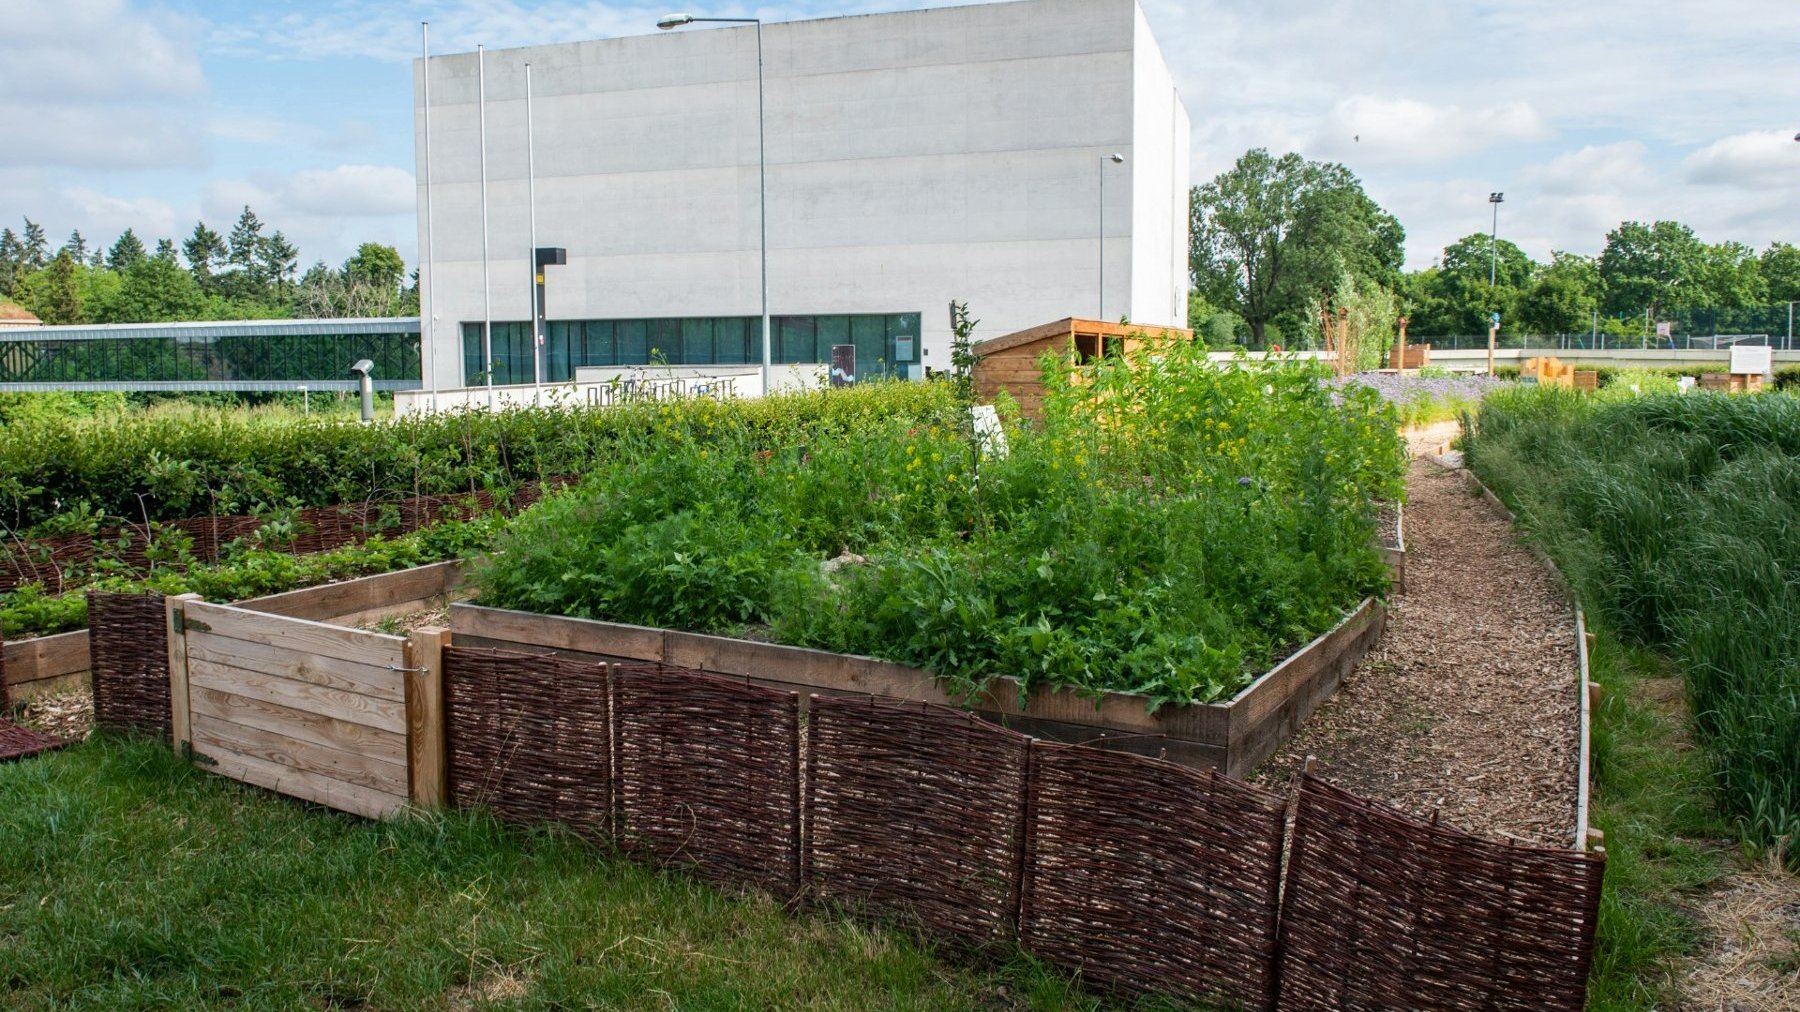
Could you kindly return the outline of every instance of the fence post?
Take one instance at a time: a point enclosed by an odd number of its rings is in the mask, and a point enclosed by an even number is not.
[[[185,606],[187,602],[204,600],[202,595],[192,593],[165,598],[165,618],[166,624],[170,711],[170,743],[177,753],[186,753],[191,737],[190,698],[188,680],[187,649],[185,634]]]
[[[412,632],[408,637],[405,649],[405,690],[409,799],[414,806],[421,808],[442,808],[447,794],[446,716],[444,707],[443,650],[451,641],[451,630],[440,627],[426,627]]]

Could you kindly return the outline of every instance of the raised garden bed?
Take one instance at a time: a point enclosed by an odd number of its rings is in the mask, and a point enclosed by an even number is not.
[[[462,563],[450,561],[328,584],[237,602],[236,607],[268,614],[353,626],[438,605],[457,595],[462,584]],[[86,629],[4,644],[4,679],[12,699],[19,700],[45,693],[84,688],[87,684],[90,667],[89,634]]]
[[[1103,740],[1122,750],[1160,756],[1185,765],[1242,777],[1304,721],[1381,635],[1387,610],[1378,599],[1366,599],[1333,628],[1307,644],[1227,701],[1150,711],[1145,697],[1119,692],[1084,695],[1065,689],[1037,688],[1021,699],[1016,680],[996,678],[978,698],[952,698],[928,671],[873,658],[664,629],[546,615],[460,603],[450,606],[453,643],[620,661],[658,661],[784,689],[828,695],[878,695],[967,707],[985,718],[1050,740],[1089,743]]]

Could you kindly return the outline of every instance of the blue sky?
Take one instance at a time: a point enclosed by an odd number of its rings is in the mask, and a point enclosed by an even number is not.
[[[1712,241],[1800,240],[1800,65],[1800,5],[1790,0],[1425,2],[1140,0],[1193,116],[1193,179],[1203,183],[1252,145],[1345,162],[1408,229],[1408,265],[1427,266],[1448,241],[1488,227],[1488,191],[1506,191],[1500,232],[1541,258],[1554,248],[1597,253],[1606,231],[1624,219],[1678,218]],[[419,49],[419,20],[431,20],[434,53],[649,32],[664,6],[560,0],[237,2],[105,0],[0,0],[0,222],[16,229],[28,214],[59,243],[73,228],[108,244],[127,225],[147,239],[185,236],[199,217],[223,232],[245,202],[301,246],[303,262],[340,261],[364,239],[395,244],[411,263],[415,252],[409,62]],[[805,2],[769,4],[722,3],[708,12],[779,20],[939,5],[935,3]]]

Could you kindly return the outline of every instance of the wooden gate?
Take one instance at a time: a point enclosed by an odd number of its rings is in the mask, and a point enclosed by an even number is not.
[[[441,650],[448,631],[426,630],[406,638],[202,602],[192,595],[168,600],[172,735],[177,748],[188,746],[196,762],[217,773],[291,796],[371,818],[387,817],[410,803],[426,806],[442,803],[443,785]]]

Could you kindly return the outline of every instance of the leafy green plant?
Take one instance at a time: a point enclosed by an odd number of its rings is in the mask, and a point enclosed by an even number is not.
[[[1404,456],[1390,408],[1368,389],[1331,390],[1317,365],[1282,361],[1217,368],[1198,345],[1186,342],[1080,367],[1050,363],[1042,424],[1009,421],[1008,455],[983,457],[967,432],[967,410],[953,385],[927,385],[844,427],[812,420],[784,431],[758,424],[734,405],[662,413],[647,430],[624,436],[574,491],[532,510],[512,526],[474,576],[484,604],[724,633],[762,626],[780,641],[889,658],[930,668],[955,691],[972,691],[996,675],[1085,690],[1141,692],[1152,706],[1219,699],[1241,688],[1281,648],[1317,635],[1361,597],[1385,587],[1385,571],[1371,548],[1373,499],[1398,497]]]

